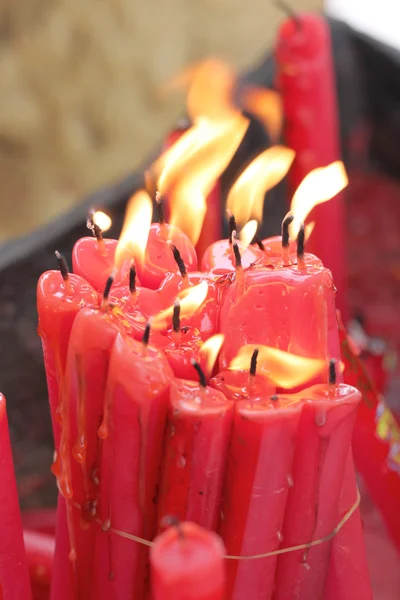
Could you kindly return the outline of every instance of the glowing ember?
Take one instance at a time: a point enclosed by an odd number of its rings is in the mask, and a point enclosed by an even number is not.
[[[327,364],[326,360],[303,357],[270,347],[261,345],[246,345],[241,348],[238,354],[230,363],[229,368],[233,370],[248,369],[253,352],[257,347],[259,350],[257,365],[257,372],[267,378],[277,386],[288,389],[304,384],[312,379],[317,375],[327,370]]]
[[[327,166],[315,169],[308,174],[301,183],[294,194],[291,204],[291,211],[296,218],[291,227],[291,238],[296,237],[299,229],[299,224],[305,221],[307,217],[314,207],[331,199],[344,189],[348,184],[348,180],[344,165],[342,161],[336,161]]]
[[[112,225],[112,221],[110,217],[105,213],[102,211],[98,210],[93,213],[92,218],[93,222],[102,230],[102,232],[108,231],[111,227]]]
[[[180,318],[190,318],[203,303],[207,297],[208,289],[208,283],[204,281],[197,285],[183,290],[178,297],[180,301]],[[160,330],[170,326],[173,314],[174,304],[151,318],[151,326],[153,330]]]
[[[287,173],[293,161],[295,155],[294,151],[283,146],[273,146],[258,155],[242,173],[231,188],[227,201],[227,206],[234,214],[238,223],[241,224],[246,223],[251,217],[255,218],[258,222],[262,222],[264,199],[265,193],[279,183]]]
[[[115,254],[115,265],[118,270],[126,260],[134,258],[140,262],[144,262],[144,256],[152,218],[152,203],[148,194],[143,190],[139,190],[130,199],[127,206],[124,223]]]

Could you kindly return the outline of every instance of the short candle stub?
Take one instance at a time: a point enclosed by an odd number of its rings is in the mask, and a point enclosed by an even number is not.
[[[159,224],[163,225],[165,223],[164,202],[161,193],[157,190],[155,194],[156,210],[157,216]]]
[[[55,253],[59,269],[62,277],[64,281],[68,281],[69,275],[69,271],[68,264],[63,254],[62,254],[57,250],[56,249]]]
[[[252,376],[254,376],[256,375],[257,367],[257,362],[259,351],[259,350],[257,347],[253,352],[251,359],[250,366],[249,374]]]
[[[305,268],[305,232],[304,223],[301,223],[297,238],[297,264],[299,269],[304,270]]]
[[[182,526],[180,521],[177,516],[169,515],[165,515],[161,520],[160,526],[164,528],[173,527],[175,528],[180,538],[182,539],[184,538],[184,534]]]
[[[134,263],[132,262],[130,267],[129,274],[129,289],[131,294],[135,294],[136,292],[136,269]]]
[[[180,327],[181,323],[180,318],[180,310],[181,312],[180,300],[177,298],[174,303],[172,321],[173,332],[178,333],[180,332]]]
[[[336,360],[334,359],[330,359],[329,364],[329,386],[332,387],[336,386],[337,379],[336,366]]]
[[[142,339],[142,342],[144,346],[147,346],[149,343],[150,334],[151,330],[151,326],[150,319],[146,324]]]
[[[192,359],[191,363],[193,367],[197,372],[199,376],[199,381],[200,387],[205,388],[206,388],[206,378],[204,372],[201,367],[199,363],[193,359]]]
[[[183,260],[179,251],[176,246],[171,243],[172,244],[170,244],[174,259],[179,269],[182,278],[187,278],[187,270]]]
[[[237,227],[235,217],[232,212],[228,209],[227,210],[229,229],[229,244],[232,245],[234,237],[234,232],[236,235]]]

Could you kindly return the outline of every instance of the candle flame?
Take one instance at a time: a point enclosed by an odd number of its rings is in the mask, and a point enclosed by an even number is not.
[[[147,243],[152,217],[152,203],[148,194],[143,190],[138,190],[130,199],[127,206],[123,228],[116,248],[115,257],[115,265],[118,270],[126,260],[134,258],[142,263],[144,259],[145,250]]]
[[[251,113],[261,121],[268,132],[273,142],[277,141],[281,132],[283,123],[283,110],[281,97],[279,93],[273,90],[262,88],[248,88],[244,93],[242,103],[245,109]]]
[[[295,218],[291,228],[291,237],[296,237],[299,231],[300,223],[304,222],[309,214],[315,206],[330,200],[348,185],[348,180],[345,168],[342,161],[336,161],[325,167],[316,168],[307,175],[300,184],[293,196],[290,209]]]
[[[232,187],[229,193],[227,201],[227,206],[235,216],[236,220],[239,224],[245,223],[252,217],[261,223],[263,216],[263,210],[265,193],[271,189],[280,182],[287,173],[294,159],[295,152],[287,147],[277,145],[269,148],[257,156],[241,174]]]
[[[210,375],[213,369],[219,353],[223,344],[225,337],[223,334],[216,334],[208,339],[202,346],[200,350],[200,355],[205,358],[207,374]]]
[[[207,297],[208,291],[208,285],[206,281],[202,281],[200,284],[182,290],[178,296],[180,300],[180,318],[190,318],[203,303]],[[174,308],[174,303],[171,306],[163,310],[151,318],[151,328],[154,330],[160,330],[170,326]]]
[[[326,371],[327,367],[327,361],[322,359],[308,358],[289,353],[278,349],[266,346],[253,344],[244,346],[240,349],[238,354],[230,363],[229,368],[233,370],[246,369],[248,370],[253,352],[256,348],[259,350],[257,364],[257,372],[267,378],[278,387],[289,389],[304,384],[308,381],[312,380],[315,376]]]
[[[97,210],[93,213],[92,218],[93,221],[102,231],[103,232],[107,231],[111,228],[112,224],[112,220],[109,215],[108,215],[102,211],[98,210]]]
[[[239,236],[240,240],[246,249],[251,243],[257,231],[258,225],[257,220],[254,219],[247,222],[245,226],[240,230]]]

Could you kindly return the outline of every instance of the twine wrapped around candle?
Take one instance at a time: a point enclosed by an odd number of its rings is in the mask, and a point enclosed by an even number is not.
[[[323,537],[313,541],[294,546],[260,554],[245,556],[225,555],[224,558],[230,560],[250,560],[261,559],[309,548],[325,543],[333,539],[356,511],[360,504],[360,493],[357,487],[357,496],[355,502],[346,513],[331,533]],[[153,546],[154,542],[145,539],[111,527],[104,528],[104,523],[99,519],[95,519],[95,522],[100,525],[100,526],[104,532],[111,533],[149,547]],[[76,508],[80,510],[81,506],[77,503],[73,501],[70,503]]]

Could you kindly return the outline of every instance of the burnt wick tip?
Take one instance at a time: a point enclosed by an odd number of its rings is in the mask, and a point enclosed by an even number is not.
[[[336,365],[336,360],[334,359],[330,359],[329,364],[329,385],[336,385],[337,380]]]
[[[161,193],[158,191],[156,191],[155,196],[157,215],[158,220],[159,224],[165,224],[165,223],[164,202]]]
[[[261,251],[265,251],[265,247],[259,233],[256,233],[251,243],[257,245],[258,247]]]
[[[301,223],[297,238],[297,256],[298,258],[302,258],[304,257],[305,249],[305,230],[304,223]]]
[[[179,299],[176,299],[174,303],[172,321],[173,332],[179,333],[180,331],[180,324],[181,324],[180,320],[180,316],[181,308]]]
[[[184,262],[179,251],[175,245],[171,244],[171,248],[173,255],[175,261],[177,265],[181,275],[183,278],[187,277],[187,270]]]
[[[161,520],[161,527],[175,527],[180,538],[184,539],[184,534],[181,522],[178,517],[177,517],[173,515],[165,515]]]
[[[106,282],[105,287],[103,293],[103,301],[107,301],[108,300],[112,285],[113,285],[114,280],[114,276],[112,273],[108,278]]]
[[[69,277],[69,271],[68,264],[63,254],[56,250],[55,253],[59,269],[62,277],[64,281],[67,281]]]
[[[235,243],[233,243],[233,250],[235,258],[235,265],[236,269],[238,269],[242,268],[242,264],[241,257],[238,245],[235,241]]]
[[[131,264],[129,272],[129,289],[131,294],[135,293],[136,291],[136,269],[134,264]]]
[[[249,375],[255,376],[256,374],[257,366],[257,362],[259,351],[259,350],[257,347],[256,350],[255,348],[251,357],[250,368],[249,373],[251,374]]]
[[[272,395],[271,394],[270,399],[271,401],[275,402],[279,400],[279,396],[276,394]]]
[[[99,242],[103,240],[102,230],[98,224],[94,222],[93,216],[95,212],[96,211],[92,210],[89,213],[86,224],[87,228],[92,231],[93,236],[97,239],[98,243]]]
[[[288,248],[289,246],[289,227],[292,222],[293,222],[294,218],[293,214],[289,214],[283,219],[282,226],[282,247],[284,248]]]
[[[149,343],[151,328],[151,324],[149,320],[146,324],[142,339],[142,342],[146,347]]]
[[[236,233],[237,229],[236,220],[234,215],[228,208],[227,212],[228,216],[229,232],[229,244],[232,245],[234,237],[233,233]]]
[[[206,378],[204,372],[201,367],[199,363],[193,359],[192,359],[191,363],[193,367],[197,372],[199,376],[199,383],[201,387],[206,388]]]

